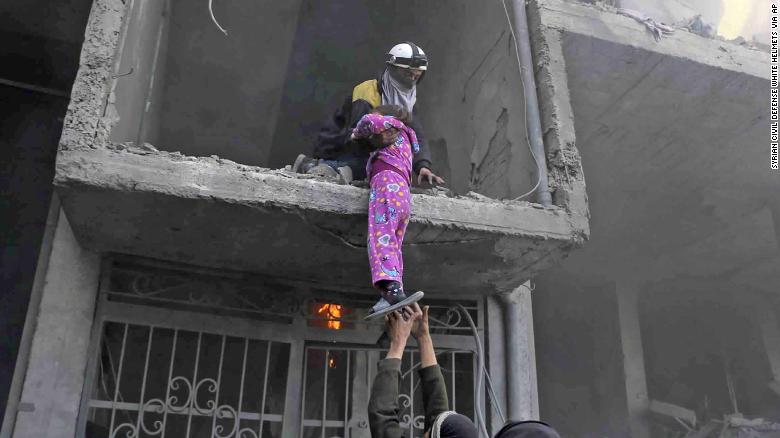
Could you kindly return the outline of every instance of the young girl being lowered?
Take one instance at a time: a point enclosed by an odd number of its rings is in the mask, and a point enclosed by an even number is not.
[[[366,165],[366,171],[370,184],[367,243],[368,256],[373,286],[379,290],[381,298],[370,310],[366,319],[373,319],[416,302],[424,296],[420,290],[407,298],[403,288],[403,267],[402,246],[411,211],[411,199],[410,186],[413,172],[412,165],[414,155],[419,153],[420,147],[415,132],[405,124],[409,117],[407,111],[401,106],[388,105],[375,108],[373,112],[362,117],[351,135],[351,139],[366,139],[373,149]]]

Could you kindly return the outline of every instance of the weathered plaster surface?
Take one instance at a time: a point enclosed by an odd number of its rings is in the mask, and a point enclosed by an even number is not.
[[[74,212],[73,226],[83,245],[96,251],[126,253],[215,267],[249,271],[357,286],[367,283],[365,242],[367,189],[341,185],[283,171],[249,167],[216,158],[199,158],[132,148],[124,150],[70,152],[60,156],[55,183],[67,209]],[[475,198],[414,194],[414,213],[404,247],[408,279],[413,286],[443,291],[450,287],[469,288],[485,292],[509,287],[557,260],[562,254],[582,243],[576,236],[569,215],[562,209],[545,210],[524,202],[501,202],[482,197]]]
[[[582,166],[589,175],[589,209],[600,218],[590,223],[593,240],[566,263],[585,274],[607,277],[621,271],[650,280],[682,274],[713,275],[739,268],[776,250],[776,242],[762,230],[771,226],[771,217],[763,210],[778,186],[777,174],[768,169],[765,144],[769,115],[762,109],[766,98],[768,54],[681,31],[656,41],[643,25],[627,17],[594,7],[557,0],[540,0],[532,3],[534,38],[541,56],[538,68],[544,127],[553,184],[568,184],[553,150],[569,144],[576,130],[577,147],[582,154]],[[546,85],[544,76],[549,76],[553,89]],[[569,196],[577,190],[563,191]]]
[[[560,31],[548,26],[540,3],[532,2],[528,7],[529,31],[534,56],[536,60],[535,71],[542,129],[548,168],[548,185],[552,193],[554,204],[566,208],[569,212],[582,236],[586,239],[589,233],[588,221],[589,217],[588,201],[580,156],[576,145],[573,113],[571,107]]]
[[[85,375],[89,342],[96,302],[100,260],[98,255],[83,248],[78,244],[65,215],[61,213],[55,234],[31,349],[29,362],[20,402],[13,437],[18,438],[36,437],[71,438],[75,436],[76,422]]]
[[[765,356],[744,339],[761,339],[749,329],[752,319],[743,309],[744,293],[752,289],[775,293],[773,278],[779,254],[769,209],[780,187],[779,175],[769,168],[766,138],[769,131],[766,102],[768,54],[681,31],[656,41],[641,23],[602,8],[554,0],[533,1],[536,43],[546,43],[549,59],[537,67],[541,73],[558,75],[552,83],[558,91],[566,83],[567,105],[554,106],[547,116],[566,112],[573,117],[577,143],[588,180],[591,238],[586,246],[536,278],[535,306],[537,334],[547,341],[538,343],[542,413],[568,436],[628,436],[631,423],[642,413],[644,373],[652,397],[693,408],[710,386],[722,383],[721,363],[712,363],[713,373],[699,371],[711,357],[719,357],[724,346],[744,359],[746,382],[741,387],[748,406],[777,406],[761,400],[767,379]],[[631,288],[642,285],[642,349],[637,350],[638,330]],[[548,142],[562,137],[559,130],[548,131]],[[711,405],[730,403],[726,395]],[[556,126],[557,120],[551,116],[546,123]],[[731,288],[740,299],[729,298]]]
[[[118,252],[214,267],[276,274],[357,286],[369,283],[365,267],[366,190],[239,164],[219,158],[197,158],[145,148],[129,148],[108,140],[109,131],[116,122],[111,95],[117,79],[114,60],[127,32],[123,20],[130,7],[113,0],[96,0],[88,28],[79,71],[58,157],[56,184],[77,237],[84,246],[98,252]],[[583,178],[576,151],[565,89],[552,88],[553,72],[546,78],[547,96],[556,99],[546,117],[555,120],[549,153],[556,183],[556,199],[561,206],[546,210],[522,201],[495,201],[480,196],[454,197],[415,194],[413,218],[404,249],[407,275],[413,287],[444,291],[451,287],[472,288],[483,293],[513,288],[584,242],[588,235],[587,208]]]
[[[116,49],[120,39],[121,29],[126,5],[120,0],[96,0],[93,5],[86,31],[80,59],[80,67],[72,88],[71,98],[60,142],[60,151],[80,149],[93,149],[104,143],[108,137],[110,126],[106,126],[103,118],[106,106],[114,69]]]
[[[500,2],[477,2],[470,0],[382,0],[339,0],[335,1],[305,0],[302,4],[293,51],[287,70],[282,102],[275,129],[271,157],[261,165],[275,167],[292,162],[298,153],[311,151],[321,125],[345,99],[356,84],[376,76],[383,67],[386,50],[399,40],[411,40],[420,45],[428,55],[430,66],[418,89],[417,111],[430,144],[434,171],[444,176],[450,188],[461,194],[471,190],[494,198],[511,198],[523,194],[534,186],[535,163],[526,142],[523,93],[515,52],[504,11]],[[416,12],[412,15],[379,13],[399,7]],[[333,25],[349,20],[350,26]],[[198,155],[189,150],[181,149],[185,154]],[[155,143],[161,150],[169,145]],[[231,155],[212,152],[233,159]],[[272,145],[259,144],[260,149]]]

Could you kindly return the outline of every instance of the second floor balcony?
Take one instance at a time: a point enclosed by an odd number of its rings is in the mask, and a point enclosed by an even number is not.
[[[82,245],[98,252],[127,254],[230,270],[247,271],[363,290],[369,282],[366,257],[367,188],[292,173],[283,169],[300,153],[309,153],[319,128],[359,82],[374,78],[384,66],[384,53],[396,42],[389,34],[413,39],[429,53],[430,67],[418,89],[418,107],[436,172],[448,179],[448,190],[418,189],[413,196],[413,214],[404,246],[406,281],[411,287],[442,294],[455,288],[482,294],[511,289],[581,245],[588,236],[587,202],[579,155],[574,145],[572,120],[549,108],[542,113],[554,206],[545,209],[530,197],[516,199],[534,188],[536,163],[527,146],[523,92],[507,19],[500,2],[486,6],[468,1],[446,9],[440,1],[422,7],[421,15],[450,14],[427,24],[371,14],[369,6],[307,0],[237,7],[214,1],[214,23],[207,5],[194,6],[181,0],[127,2],[96,0],[89,22],[79,70],[58,155],[56,183],[66,213]],[[354,26],[337,25],[346,11],[364,21]],[[555,87],[548,81],[539,81],[540,96],[552,96]]]

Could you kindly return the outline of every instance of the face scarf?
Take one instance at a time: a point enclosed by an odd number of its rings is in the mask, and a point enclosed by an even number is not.
[[[447,411],[438,415],[431,428],[429,438],[478,438],[478,432],[476,427],[470,419],[453,411]]]
[[[382,91],[383,89],[382,102],[383,105],[396,105],[404,107],[408,111],[411,116],[412,110],[416,102],[416,84],[405,77],[397,71],[398,67],[388,66],[385,70],[382,76]]]

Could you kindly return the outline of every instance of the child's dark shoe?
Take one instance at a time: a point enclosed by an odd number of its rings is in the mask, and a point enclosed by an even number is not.
[[[380,292],[381,297],[388,303],[392,305],[399,303],[407,298],[403,290],[401,283],[397,281],[388,281],[383,284],[383,288]]]
[[[367,321],[373,320],[381,317],[391,312],[402,309],[418,301],[424,297],[424,293],[422,291],[418,291],[407,297],[401,289],[400,294],[387,293],[386,291],[382,291],[382,298],[370,309],[368,315],[363,319]],[[386,297],[393,299],[401,299],[392,304],[388,301]],[[398,296],[403,294],[403,297]]]

